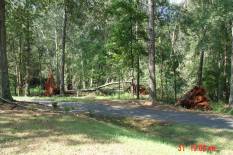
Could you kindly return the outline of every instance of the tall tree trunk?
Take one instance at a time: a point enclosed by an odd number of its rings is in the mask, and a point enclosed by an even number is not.
[[[85,89],[86,89],[86,83],[85,76],[86,78],[85,74],[85,70],[84,66],[85,68],[84,64],[84,60],[83,51],[81,51],[81,64],[82,78],[82,88]]]
[[[131,89],[131,93],[134,99],[134,97],[136,88],[135,85],[136,87],[135,82],[134,71],[135,67],[134,65],[134,61],[135,57],[134,59],[133,46],[133,21],[132,16],[133,16],[131,13],[130,22],[131,26],[130,33],[131,37],[130,40],[131,38],[130,43],[130,48],[131,62],[132,76],[131,74],[132,78]]]
[[[178,66],[175,65],[177,65],[176,63],[177,59],[176,61],[176,56],[175,45],[177,37],[177,33],[176,28],[177,30],[177,25],[175,25],[174,30],[172,33],[171,37],[172,51],[172,55],[173,71],[174,76],[173,78],[174,82],[173,80],[174,84],[174,99],[176,103],[177,97],[177,71],[176,71]]]
[[[93,80],[94,70],[93,65],[91,71],[90,81],[89,88],[92,88],[93,86]]]
[[[137,94],[137,99],[140,99],[140,55],[138,51],[137,56],[137,93],[136,96]]]
[[[232,46],[231,61],[231,76],[230,91],[229,103],[232,107],[233,105],[233,20],[232,22],[232,26],[231,24],[232,28]]]
[[[177,75],[176,68],[173,68],[174,80],[174,97],[176,103],[177,100]]]
[[[221,82],[221,54],[219,50],[217,58],[215,60],[217,61],[218,67],[218,75],[216,81],[217,79],[217,101],[221,100],[222,98],[222,94],[221,89],[222,91],[221,87],[222,83]]]
[[[228,89],[227,84],[227,45],[225,45],[224,49],[224,53],[223,68],[223,74],[224,82],[223,95],[224,101],[227,101],[228,95],[229,97],[228,92],[228,91],[227,87]]]
[[[19,42],[19,50],[18,48],[19,52],[19,59],[18,57],[19,61],[19,65],[18,76],[18,83],[17,81],[18,85],[18,90],[17,95],[19,96],[23,95],[23,90],[22,75],[22,71],[21,73],[22,67],[22,38],[20,35]]]
[[[23,68],[22,70],[23,59],[22,46],[22,38],[20,35],[19,42],[19,94],[18,92],[19,96],[23,95],[23,77],[22,72]]]
[[[200,53],[200,59],[198,73],[197,79],[198,77],[197,84],[198,86],[202,86],[203,78],[203,71],[204,59],[205,53],[204,49],[205,51],[204,47],[202,47]],[[202,38],[200,38],[201,40],[201,45],[203,45],[206,34],[207,29],[206,25],[204,28],[203,26],[201,33],[202,31]]]
[[[58,43],[58,39],[57,30],[55,30],[55,41],[54,39],[55,43],[55,49],[56,55],[55,53],[56,57],[56,81],[57,85],[56,85],[58,89],[60,85],[60,80],[59,65],[59,56]]]
[[[64,85],[64,76],[65,72],[64,74],[65,64],[65,55],[66,39],[66,35],[67,19],[67,11],[66,0],[64,0],[65,9],[64,10],[64,18],[63,29],[62,44],[62,49],[61,64],[61,68],[60,83],[60,94],[63,95],[64,95],[64,90],[65,92]]]
[[[200,61],[198,73],[198,80],[197,84],[198,86],[202,86],[203,75],[203,71],[204,57],[204,49],[201,49],[200,57]]]
[[[40,62],[39,66],[39,81],[40,85],[39,94],[42,95],[41,89],[42,90],[43,89],[42,76],[42,64]],[[38,54],[38,58],[39,62],[43,61],[42,60],[43,53],[42,52],[44,51],[40,50],[39,50]]]
[[[229,98],[229,79],[227,75],[228,75],[227,71],[228,57],[227,52],[228,52],[227,48],[228,50],[227,38],[225,41],[224,48],[223,66],[223,81],[224,79],[223,88],[223,98],[225,102],[227,102]],[[228,34],[229,36],[228,32],[227,25],[226,23],[224,27],[225,37],[228,38]]]
[[[165,75],[165,89],[166,101],[169,101],[170,99],[170,97],[168,85],[168,78],[166,77],[166,73]],[[165,69],[166,72],[167,68],[167,66]]]
[[[12,49],[11,50],[14,54],[15,68],[15,77],[13,78],[14,82],[14,94],[16,97],[17,91],[17,77],[18,73],[17,75],[18,71],[18,65],[19,67],[18,63],[17,54],[18,54],[16,50],[15,49],[15,39],[14,38],[10,39],[12,40]]]
[[[27,39],[26,45],[27,43],[26,58],[26,72],[25,83],[25,87],[24,94],[25,96],[29,96],[30,94],[30,90],[29,86],[30,80],[30,57],[31,51],[30,32],[30,20],[28,16],[27,23],[27,33],[26,38],[27,36],[26,41]],[[29,13],[28,14],[29,16]]]
[[[8,62],[7,58],[6,43],[6,35],[5,18],[5,0],[0,0],[0,92],[0,97],[5,98],[3,99],[13,100],[11,95],[10,88],[9,78],[8,71]]]
[[[121,89],[121,74],[119,74],[119,78],[118,81],[119,79],[118,83],[119,81],[118,86],[118,97],[120,100],[121,96],[121,91],[120,93]]]
[[[161,98],[163,101],[164,97],[164,92],[163,88],[164,90],[163,83],[163,59],[162,57],[162,62],[160,68],[160,78],[161,82],[160,80],[161,84]]]
[[[156,87],[155,70],[155,41],[154,24],[154,1],[152,0],[148,0],[149,17],[148,28],[148,51],[149,61],[148,65],[149,75],[149,97],[152,102],[152,104],[155,104],[156,100]]]
[[[137,89],[136,87],[137,92],[136,93],[137,99],[140,99],[140,53],[141,52],[137,51]],[[135,33],[136,33],[135,37],[135,41],[138,42],[138,23],[136,23],[136,29]]]

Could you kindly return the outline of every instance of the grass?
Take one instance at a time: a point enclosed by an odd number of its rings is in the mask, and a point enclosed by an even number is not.
[[[200,152],[194,152],[190,151],[189,146],[192,144],[197,144],[216,145],[218,151],[216,154],[233,154],[233,131],[227,130],[218,130],[194,126],[178,125],[169,123],[159,122],[148,120],[142,120],[127,118],[117,118],[99,117],[91,115],[91,117],[83,116],[65,115],[50,113],[42,113],[19,110],[12,111],[6,110],[0,110],[0,154],[67,154],[127,154],[134,154],[139,155],[143,154],[148,155],[156,154],[160,155],[181,154],[178,150],[178,145],[185,144],[185,154],[207,154]]]
[[[33,100],[40,99],[49,100],[66,102],[92,102],[100,100],[134,100],[136,96],[132,96],[131,94],[127,93],[121,93],[120,97],[120,99],[118,94],[116,94],[105,96],[97,95],[93,93],[93,94],[90,93],[89,95],[85,96],[75,97],[77,96],[54,96],[50,97],[40,96],[27,97],[21,96],[22,97],[15,96],[13,97],[17,100]],[[144,96],[140,98],[142,99],[146,99],[147,96]]]
[[[187,146],[189,146],[193,144],[205,144],[209,146],[213,145],[217,146],[219,150],[229,150],[233,151],[233,140],[232,142],[233,135],[233,131],[231,130],[213,129],[210,128],[197,126],[193,125],[177,124],[170,122],[164,122],[147,119],[123,118],[118,118],[102,116],[94,116],[91,113],[91,117],[97,118],[97,120],[103,120],[107,122],[125,127],[129,129],[133,129],[140,132],[144,133],[148,135],[153,139],[159,139],[159,141],[177,146],[180,144],[184,144]]]
[[[213,102],[211,105],[213,109],[214,112],[220,113],[224,114],[233,115],[233,108],[227,107],[225,103],[221,102]]]

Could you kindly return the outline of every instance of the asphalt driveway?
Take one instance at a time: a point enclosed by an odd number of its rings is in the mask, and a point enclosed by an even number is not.
[[[99,103],[88,103],[66,102],[61,102],[57,104],[61,107],[68,107],[72,108],[71,112],[73,113],[88,112],[100,115],[119,117],[125,117],[146,118],[153,119],[163,121],[169,121],[178,123],[198,125],[205,127],[224,129],[233,129],[233,117],[229,116],[222,116],[201,112],[187,112],[160,110],[153,109],[141,107],[128,107],[117,105],[110,105]],[[42,104],[47,106],[51,106],[51,101],[36,101]]]

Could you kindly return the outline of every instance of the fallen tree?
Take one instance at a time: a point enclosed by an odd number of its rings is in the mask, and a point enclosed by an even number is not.
[[[122,82],[113,82],[102,85],[95,88],[84,89],[78,90],[81,92],[93,92],[101,89],[108,86],[118,84],[118,85],[123,83],[127,83],[131,84],[133,82],[129,81],[124,81]]]
[[[130,91],[134,93],[135,95],[136,93],[137,86],[133,83],[131,82],[133,81],[123,81],[125,82],[120,82],[120,84],[124,83],[126,84],[130,84],[130,86],[125,89],[122,88],[119,90],[119,87],[114,89],[103,89],[103,88],[113,85],[119,85],[119,82],[113,82],[102,85],[95,88],[84,89],[78,90],[81,92],[92,92],[99,91],[104,93],[113,92],[115,90],[122,91]],[[145,86],[141,85],[139,87],[139,93],[142,95],[148,95],[148,90]]]
[[[209,104],[207,97],[205,96],[206,92],[206,90],[205,89],[201,87],[195,86],[194,88],[187,92],[184,96],[179,99],[177,104],[175,105],[180,105],[185,108],[190,109],[197,109],[206,110],[210,110],[212,109]]]

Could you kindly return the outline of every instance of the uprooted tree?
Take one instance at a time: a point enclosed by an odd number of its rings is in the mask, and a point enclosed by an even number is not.
[[[45,96],[51,96],[58,93],[59,89],[57,87],[52,73],[50,72],[48,76],[48,78],[45,84]]]
[[[210,110],[212,109],[209,104],[207,97],[205,96],[206,92],[206,90],[205,89],[201,87],[196,86],[188,92],[181,98],[179,100],[177,104],[177,105],[181,105],[181,106],[186,108],[189,109],[197,109],[206,110]]]

